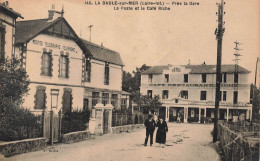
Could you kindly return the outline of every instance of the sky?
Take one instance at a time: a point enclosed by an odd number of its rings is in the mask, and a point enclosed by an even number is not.
[[[25,20],[47,18],[49,9],[55,4],[55,9],[60,11],[63,5],[65,13],[64,17],[80,37],[89,40],[89,31],[88,26],[93,24],[91,35],[91,41],[99,45],[103,43],[104,47],[114,50],[120,53],[122,59],[125,65],[124,71],[132,72],[136,67],[140,67],[144,64],[152,66],[155,65],[165,65],[169,64],[178,65],[183,65],[188,64],[189,60],[191,64],[201,64],[205,61],[208,64],[216,64],[217,52],[217,41],[214,32],[217,27],[216,17],[217,7],[216,3],[221,0],[195,0],[190,2],[198,2],[200,5],[184,5],[185,0],[138,0],[139,4],[142,2],[160,2],[169,3],[170,10],[165,11],[161,10],[114,10],[114,6],[108,5],[94,5],[97,2],[104,2],[101,0],[92,1],[93,5],[87,5],[84,0],[9,0],[9,6],[22,15]],[[240,59],[239,64],[250,71],[249,84],[254,82],[257,55],[260,58],[260,0],[226,0],[224,8],[225,13],[224,17],[225,25],[225,32],[223,38],[222,64],[234,64],[234,41],[238,41],[243,44],[240,45],[242,57]],[[183,5],[171,5],[173,2],[181,2]],[[127,2],[127,0],[117,0],[117,2]]]

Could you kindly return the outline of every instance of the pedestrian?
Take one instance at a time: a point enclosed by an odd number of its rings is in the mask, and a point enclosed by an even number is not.
[[[166,141],[166,134],[168,131],[168,127],[166,121],[164,121],[162,117],[160,117],[158,122],[157,123],[157,127],[158,127],[156,135],[156,142],[160,144],[160,147],[161,145],[163,149],[164,148]]]
[[[152,146],[153,142],[153,135],[155,128],[156,124],[152,117],[153,116],[149,114],[148,117],[148,119],[146,119],[144,124],[146,128],[146,136],[144,146],[147,146],[147,144],[149,136],[150,136],[150,146]]]

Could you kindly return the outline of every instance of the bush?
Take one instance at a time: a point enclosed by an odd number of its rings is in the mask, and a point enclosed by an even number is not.
[[[15,103],[10,103],[9,101],[3,100],[1,101],[3,101],[1,105],[1,106],[5,107],[3,111],[1,112],[0,121],[0,137],[1,141],[10,141],[26,139],[39,137],[43,136],[42,135],[41,116],[36,116],[26,109],[18,107]]]
[[[77,110],[67,113],[65,113],[62,118],[61,133],[64,134],[71,132],[73,132],[85,130],[87,129],[87,124],[89,121],[90,115],[90,111],[86,111]]]

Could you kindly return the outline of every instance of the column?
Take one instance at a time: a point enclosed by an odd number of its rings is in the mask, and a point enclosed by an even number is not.
[[[184,107],[184,123],[187,123],[188,113],[188,107]]]
[[[229,118],[229,108],[227,108],[227,118],[226,118],[228,122]]]
[[[112,133],[112,111],[113,107],[112,104],[106,104],[106,106],[104,108],[107,110],[109,110],[108,123],[108,133]]]
[[[204,118],[206,118],[206,109],[208,108],[205,108],[204,113]]]
[[[168,123],[169,119],[169,106],[166,106],[166,112],[165,117],[166,115],[166,120]]]
[[[198,120],[199,124],[201,120],[201,108],[199,106],[199,122]]]
[[[104,108],[103,104],[99,103],[97,105],[96,103],[95,110],[96,115],[95,120],[96,123],[95,124],[95,134],[102,135],[103,135],[103,116]]]

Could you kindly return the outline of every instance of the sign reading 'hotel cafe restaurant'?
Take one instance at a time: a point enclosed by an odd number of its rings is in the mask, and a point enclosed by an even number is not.
[[[141,85],[140,90],[142,94],[146,94],[150,97],[153,97],[158,94],[163,104],[159,111],[159,115],[163,117],[168,121],[177,121],[178,118],[185,122],[199,122],[205,120],[214,121],[215,97],[216,65],[206,65],[205,63],[201,65],[186,65],[176,66],[172,65],[160,66],[154,66],[145,71],[141,75]],[[235,72],[235,65],[222,65],[222,74],[220,106],[220,112],[219,119],[231,121],[244,120],[251,120],[252,114],[252,106],[250,103],[250,86],[248,82],[248,78],[250,71],[238,65],[238,73]]]

